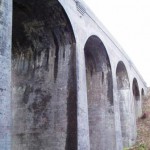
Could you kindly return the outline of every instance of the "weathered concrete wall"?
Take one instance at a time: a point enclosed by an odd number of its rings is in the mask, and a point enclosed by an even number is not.
[[[13,34],[12,65],[12,80],[13,88],[12,86],[13,116],[12,150],[17,150],[38,150],[36,149],[43,150],[53,149],[51,150],[77,149],[77,135],[76,90],[75,63],[75,39],[68,19],[61,5],[56,1],[39,1],[33,0],[29,2],[14,0]]]
[[[87,93],[88,105],[89,125],[90,147],[91,150],[95,150],[99,149],[104,150],[108,149],[111,150],[115,149],[114,131],[115,131],[114,118],[114,111],[113,94],[112,75],[111,68],[110,64],[109,59],[104,46],[98,37],[94,36],[93,36],[88,39],[84,49],[85,53],[86,70],[87,86]],[[108,144],[105,143],[110,143]]]
[[[11,1],[7,0],[0,0],[0,67],[1,65],[0,74],[0,149],[3,150],[10,150],[11,148],[11,125],[12,127],[11,120],[11,36],[12,30],[11,32],[12,24],[12,5]]]
[[[144,88],[146,92],[146,86],[143,80],[128,57],[119,45],[113,38],[100,22],[99,22],[82,1],[80,1],[81,3],[77,2],[75,3],[71,2],[69,3],[70,7],[65,9],[69,12],[69,15],[71,20],[75,35],[77,43],[77,47],[79,44],[79,49],[77,49],[77,55],[81,57],[77,57],[77,70],[78,68],[79,72],[77,72],[78,79],[77,82],[80,89],[78,89],[79,96],[85,93],[87,89],[83,87],[86,85],[80,83],[84,76],[86,71],[85,72],[79,71],[85,69],[84,59],[84,47],[87,41],[87,39],[93,35],[95,35],[100,38],[105,47],[109,57],[112,71],[113,85],[113,94],[114,106],[115,128],[115,132],[114,130],[115,136],[114,136],[116,144],[115,150],[116,149],[118,150],[123,149],[123,141],[121,128],[120,111],[122,109],[120,105],[120,100],[118,92],[116,73],[117,65],[119,61],[123,61],[125,65],[128,75],[129,73],[129,77],[130,88],[129,88],[127,93],[122,96],[128,101],[125,101],[124,109],[126,105],[128,108],[126,115],[129,115],[128,123],[127,126],[132,126],[124,133],[128,136],[127,145],[131,145],[135,142],[136,138],[136,130],[135,111],[135,107],[133,99],[132,83],[134,77],[138,79],[139,85],[139,89]],[[84,107],[81,103],[78,103],[78,107],[83,110],[86,114],[88,108]],[[86,98],[85,99],[78,97],[78,101],[83,101],[81,102],[85,104],[86,107],[87,103]],[[84,116],[87,116],[82,113],[77,117],[82,117],[82,120]],[[88,143],[88,139],[84,138],[85,139],[84,143]],[[87,132],[87,134],[82,134],[81,137],[85,136],[89,133]],[[81,144],[78,149],[83,149]],[[87,131],[87,129],[87,125],[85,129],[81,129]],[[82,11],[83,12],[79,11],[79,6]],[[72,20],[71,18],[74,14],[74,18]],[[65,3],[63,0],[61,4]],[[70,10],[71,5],[72,6],[72,10]],[[89,97],[87,92],[87,99]],[[130,131],[129,134],[126,132]],[[80,139],[80,136],[77,137]],[[82,124],[84,124],[83,121]],[[111,140],[113,140],[112,137]],[[77,22],[79,23],[74,23]]]
[[[123,62],[121,61],[120,61],[117,66],[116,72],[117,78],[118,96],[118,97],[120,112],[121,129],[122,131],[123,145],[124,147],[128,147],[134,143],[135,141],[135,136],[134,138],[135,133],[133,132],[136,130],[132,130],[132,127],[136,129],[135,124],[132,123],[132,118],[129,116],[132,116],[132,113],[130,107],[131,102],[128,100],[132,99],[130,97],[130,85],[131,87],[129,80],[128,74],[125,66]],[[134,134],[131,134],[132,133]]]
[[[141,107],[140,94],[138,83],[136,78],[134,78],[132,88],[133,92],[133,96],[135,108],[135,113],[136,119],[139,119],[137,118],[141,116],[141,109],[142,111]]]
[[[142,114],[142,93],[146,93],[147,88],[142,78],[128,57],[119,45],[101,23],[95,17],[83,1],[73,0],[42,0],[44,1],[36,0],[12,0],[8,1],[1,0],[0,3],[0,44],[0,62],[1,66],[0,85],[0,116],[0,150],[59,150],[122,150],[124,146],[132,145],[136,140],[136,119]],[[13,27],[11,23],[12,9],[12,3],[13,2]],[[11,32],[12,34],[12,54],[11,51]],[[119,62],[124,65],[119,66]]]

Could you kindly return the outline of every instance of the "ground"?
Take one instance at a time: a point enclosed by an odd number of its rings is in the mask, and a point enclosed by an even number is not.
[[[136,144],[132,147],[129,149],[126,150],[150,150],[150,88],[148,91],[148,94],[144,97],[143,102],[143,113],[142,117],[138,119],[137,124],[137,128],[138,132],[137,130],[138,135]]]

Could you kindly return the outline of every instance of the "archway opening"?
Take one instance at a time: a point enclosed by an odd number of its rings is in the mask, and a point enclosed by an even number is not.
[[[109,58],[103,43],[102,42],[97,36],[91,36],[87,41],[84,48],[85,58],[86,69],[87,89],[88,106],[89,126],[90,144],[91,150],[96,150],[100,149],[102,150],[111,149],[115,149],[114,147],[115,143],[114,134],[114,117],[113,96],[113,92],[112,73]],[[110,144],[105,144],[108,143]]]
[[[140,99],[140,95],[138,83],[136,77],[135,79],[134,77],[133,82],[132,88],[134,101],[135,109],[135,115],[137,120],[139,116],[140,114],[141,108],[140,104],[141,105]]]
[[[117,82],[118,92],[118,96],[120,112],[121,129],[122,131],[123,145],[124,147],[128,147],[130,143],[130,116],[129,118],[130,114],[130,107],[129,107],[131,103],[130,100],[130,84],[127,71],[125,66],[123,62],[121,61],[120,61],[117,66],[116,72]]]
[[[141,91],[142,101],[144,99],[145,93],[143,87]]]
[[[12,90],[12,97],[13,101],[12,105],[13,113],[13,120],[12,149],[15,150],[31,149],[33,150],[37,149],[70,150],[77,150],[77,123],[76,88],[75,57],[75,40],[72,28],[68,18],[63,8],[57,0],[51,0],[49,1],[45,0],[39,1],[41,0],[13,0],[13,19],[12,62]]]

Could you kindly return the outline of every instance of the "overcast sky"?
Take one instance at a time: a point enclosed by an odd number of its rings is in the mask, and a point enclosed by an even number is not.
[[[128,55],[146,82],[149,87],[150,85],[150,0],[84,0],[91,9],[95,14],[108,30],[114,37],[123,48],[124,50]]]

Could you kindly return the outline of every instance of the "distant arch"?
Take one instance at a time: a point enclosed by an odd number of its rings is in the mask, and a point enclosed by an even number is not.
[[[141,92],[142,97],[146,96],[145,95],[144,89],[142,87]]]
[[[130,84],[128,74],[125,66],[123,62],[121,61],[119,61],[117,65],[116,71],[117,81],[117,86],[119,90],[124,89],[129,89],[130,88]]]
[[[118,92],[119,107],[120,111],[121,130],[122,130],[123,145],[124,147],[128,147],[129,146],[130,130],[130,125],[129,112],[129,108],[131,107],[128,107],[130,103],[130,84],[127,71],[125,66],[123,62],[121,61],[119,61],[116,69],[117,84]]]
[[[136,101],[140,100],[140,95],[138,83],[136,78],[133,79],[133,84],[132,88],[133,94],[134,96]]]
[[[111,67],[108,55],[106,51],[105,47],[103,43],[97,36],[94,35],[89,37],[85,45],[84,50],[85,57],[86,71],[87,88],[88,110],[89,122],[90,144],[91,150],[97,150],[100,148],[102,149],[100,150],[113,149],[114,143],[113,139],[115,138],[113,137],[114,131],[114,111],[113,104],[114,106],[113,97],[113,91],[112,72]],[[108,143],[110,144],[105,144]]]
[[[136,120],[139,116],[140,110],[141,109],[140,102],[140,95],[138,83],[136,78],[133,79],[132,89],[134,101],[135,108],[135,112]]]

